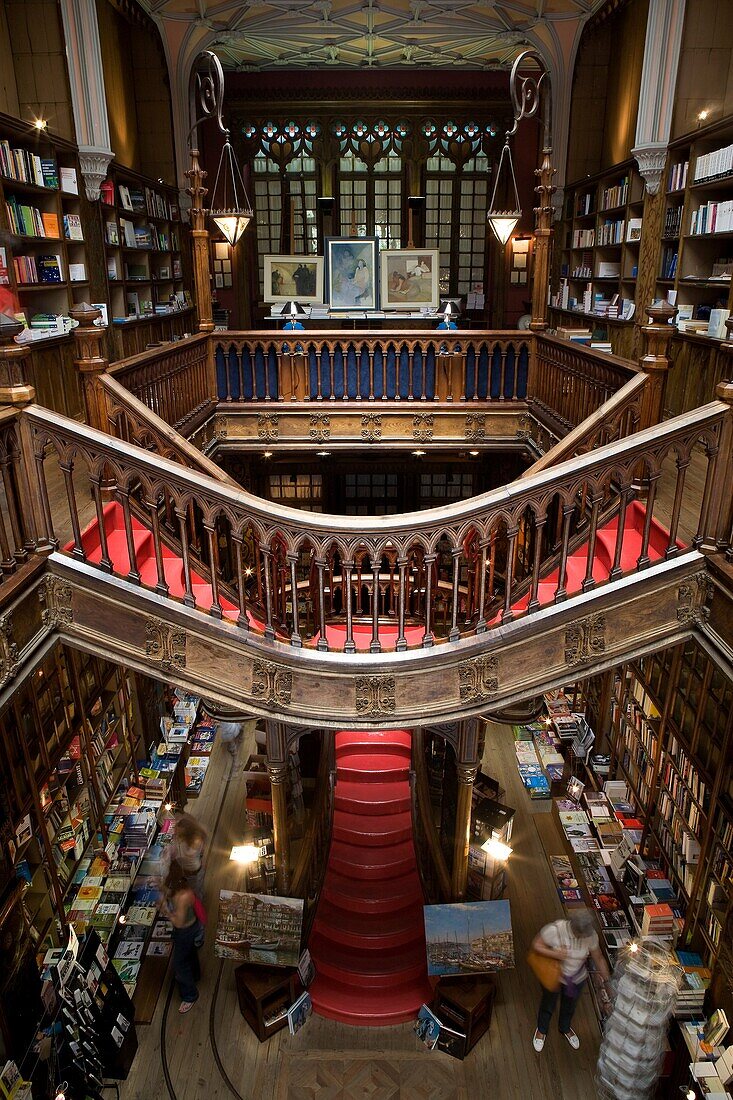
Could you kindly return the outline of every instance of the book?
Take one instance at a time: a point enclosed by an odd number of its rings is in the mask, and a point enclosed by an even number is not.
[[[309,993],[306,991],[301,994],[287,1011],[288,1026],[290,1034],[296,1034],[305,1023],[312,1013],[312,1001]]]
[[[423,1004],[419,1009],[418,1016],[413,1029],[418,1037],[429,1050],[433,1050],[437,1043],[441,1028],[441,1022],[435,1015],[427,1005]]]
[[[48,237],[59,238],[61,234],[60,233],[58,215],[50,212],[42,212],[42,221],[44,229],[44,234]]]
[[[64,193],[78,195],[78,182],[76,169],[72,167],[62,167],[60,170],[60,179],[61,189]]]
[[[63,216],[64,232],[65,239],[83,241],[83,234],[80,216],[75,214],[70,213]]]

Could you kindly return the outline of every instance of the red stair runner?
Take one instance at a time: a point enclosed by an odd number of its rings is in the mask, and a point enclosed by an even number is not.
[[[413,847],[409,781],[410,735],[404,731],[381,731],[373,733],[343,731],[336,734],[336,778],[333,838],[322,892],[309,946],[318,973],[310,989],[314,1010],[324,1017],[355,1025],[386,1026],[414,1019],[422,1003],[431,999],[432,991],[427,976],[422,894]]]

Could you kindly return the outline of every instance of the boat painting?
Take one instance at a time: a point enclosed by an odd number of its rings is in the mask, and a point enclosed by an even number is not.
[[[515,967],[514,949],[509,900],[499,900],[424,906],[428,975],[468,975],[472,973],[488,973]]]
[[[303,914],[303,900],[223,890],[220,893],[215,945],[215,954],[219,957],[272,966],[298,966]]]

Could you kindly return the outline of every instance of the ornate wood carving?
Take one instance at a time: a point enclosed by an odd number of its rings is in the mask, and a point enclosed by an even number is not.
[[[701,625],[709,619],[710,609],[707,605],[713,597],[714,588],[706,572],[702,569],[678,588],[677,595],[678,602],[677,613],[677,619],[683,625]]]
[[[261,414],[258,416],[257,427],[259,438],[265,442],[273,442],[277,440],[279,435],[279,416],[276,414]]]
[[[580,620],[568,629],[565,634],[565,660],[566,664],[573,666],[596,658],[605,652],[606,646],[605,634],[606,628],[606,616],[600,613],[591,615],[585,619]]]
[[[382,415],[370,413],[362,416],[361,421],[361,438],[369,442],[377,442],[381,440],[382,436]]]
[[[484,439],[486,434],[486,418],[485,414],[468,414],[465,419],[465,438],[469,441],[480,441]]]
[[[388,716],[394,714],[396,710],[396,685],[394,676],[380,675],[356,676],[356,710],[358,715],[372,717]]]
[[[462,702],[480,702],[489,699],[498,692],[498,660],[496,656],[481,656],[459,664],[459,697]]]
[[[159,665],[162,671],[171,672],[186,668],[186,631],[174,628],[158,619],[148,619],[145,624],[146,638],[146,658]]]
[[[309,437],[317,442],[325,442],[329,440],[331,435],[331,420],[330,416],[323,414],[314,414],[310,416]]]
[[[434,426],[435,418],[433,414],[419,414],[413,417],[413,440],[421,442],[426,442],[432,440],[434,432]]]
[[[0,688],[4,687],[16,674],[19,666],[17,646],[13,635],[12,620],[12,613],[7,613],[0,618]]]
[[[73,619],[72,600],[72,590],[71,585],[57,577],[49,575],[39,587],[38,592],[39,599],[43,607],[42,616],[43,624],[51,629],[55,629],[62,625],[71,623]]]
[[[253,664],[252,686],[251,693],[253,697],[269,704],[275,704],[279,706],[289,706],[291,702],[292,680],[292,672],[273,663],[258,659]]]
[[[216,414],[213,419],[212,428],[212,438],[218,441],[226,439],[228,435],[229,425],[228,418],[222,414]]]

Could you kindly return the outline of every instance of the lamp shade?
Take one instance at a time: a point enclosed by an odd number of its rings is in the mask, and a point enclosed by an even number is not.
[[[249,211],[212,211],[211,215],[215,224],[219,227],[231,246],[235,246],[251,220],[253,214]]]
[[[496,212],[493,211],[488,214],[487,219],[494,233],[501,244],[505,246],[507,242],[518,222],[521,216],[521,211],[517,212],[502,211]]]
[[[290,300],[283,305],[281,311],[281,316],[294,318],[298,316],[305,316],[306,312],[305,308],[300,303],[295,300]]]
[[[454,320],[461,315],[461,306],[460,299],[456,298],[441,299],[439,311],[443,315],[446,320],[450,319]]]

